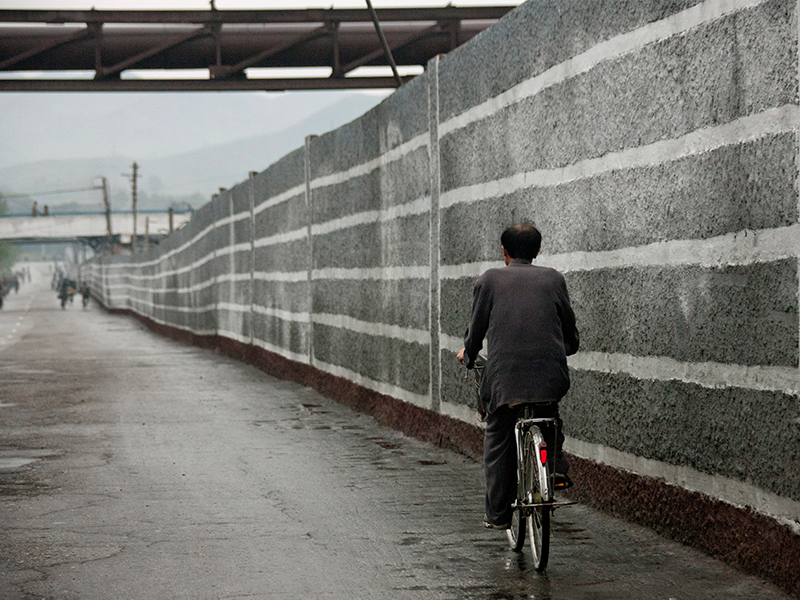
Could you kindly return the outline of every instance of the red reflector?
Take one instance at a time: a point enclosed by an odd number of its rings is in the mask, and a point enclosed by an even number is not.
[[[545,465],[547,461],[547,448],[545,447],[540,447],[539,451],[540,455],[540,460],[542,465]]]

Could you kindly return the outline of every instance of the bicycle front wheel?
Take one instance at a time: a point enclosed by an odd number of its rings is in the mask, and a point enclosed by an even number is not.
[[[549,556],[550,526],[550,519],[551,507],[542,503],[551,500],[551,493],[546,469],[539,459],[539,448],[545,441],[539,428],[534,426],[525,435],[524,440],[525,450],[523,454],[525,458],[525,502],[534,505],[530,510],[530,514],[527,518],[527,529],[534,566],[538,572],[546,568]]]
[[[513,511],[511,522],[511,527],[506,531],[511,549],[517,552],[521,551],[525,542],[526,526],[526,518],[521,515],[521,511],[518,509]]]

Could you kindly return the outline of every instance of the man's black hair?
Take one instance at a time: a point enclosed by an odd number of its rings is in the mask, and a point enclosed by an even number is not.
[[[501,234],[501,243],[511,258],[519,258],[527,260],[532,260],[538,255],[541,245],[541,233],[531,223],[523,223],[508,228]]]

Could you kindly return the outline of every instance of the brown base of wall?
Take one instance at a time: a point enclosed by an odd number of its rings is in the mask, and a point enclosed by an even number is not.
[[[571,457],[571,476],[577,483],[567,494],[573,499],[629,521],[644,525],[663,535],[709,554],[749,573],[770,581],[795,597],[800,598],[800,537],[788,527],[748,509],[741,509],[699,493],[689,491],[653,478],[641,476],[587,460]]]
[[[577,457],[570,457],[571,477],[577,482],[568,495],[579,502],[653,529],[660,534],[705,552],[747,572],[770,581],[800,599],[800,537],[790,529],[767,517],[655,479],[641,476]],[[157,333],[176,340],[215,350],[253,365],[275,377],[297,382],[315,389],[324,395],[373,417],[381,423],[396,429],[411,437],[452,449],[480,461],[483,451],[483,434],[480,428],[367,389],[345,379],[328,374],[308,365],[301,364],[260,348],[218,336],[200,336],[172,327],[161,325],[127,310],[113,310],[109,312],[129,314]]]

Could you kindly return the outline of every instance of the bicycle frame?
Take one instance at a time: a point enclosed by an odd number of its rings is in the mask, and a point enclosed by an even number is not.
[[[532,418],[528,416],[532,411],[530,407],[525,407],[523,417],[517,420],[515,427],[515,434],[517,450],[518,499],[516,505],[527,516],[528,511],[531,507],[554,504],[553,491],[555,486],[554,475],[554,466],[557,435],[558,420],[554,418]],[[538,427],[542,434],[543,441],[536,450],[536,458],[535,463],[539,473],[539,478],[544,475],[549,484],[548,489],[544,490],[543,496],[539,502],[523,502],[526,474],[523,470],[524,463],[523,456],[523,436],[533,427]],[[548,440],[545,432],[550,432],[552,440]]]
[[[572,505],[575,501],[555,501],[555,463],[558,446],[560,419],[553,417],[535,417],[537,408],[535,404],[525,404],[521,409],[514,426],[517,464],[517,497],[512,506],[513,511],[510,526],[506,532],[511,549],[518,552],[522,550],[527,536],[530,541],[530,547],[536,571],[543,571],[548,564],[550,537],[550,517],[557,507]],[[481,407],[480,388],[487,358],[480,354],[474,365],[474,381],[479,411]]]

